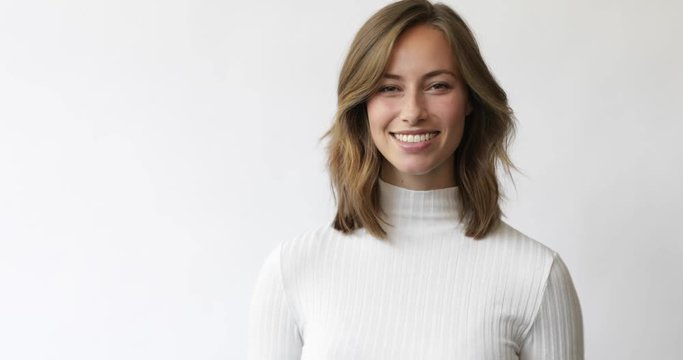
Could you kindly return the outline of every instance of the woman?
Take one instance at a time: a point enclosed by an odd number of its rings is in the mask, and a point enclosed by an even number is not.
[[[281,243],[267,258],[258,278],[250,309],[248,359],[523,359],[546,360],[583,359],[583,326],[579,301],[567,267],[555,251],[519,232],[501,220],[499,185],[495,166],[499,160],[508,173],[513,165],[507,155],[507,145],[514,131],[513,115],[504,93],[486,67],[470,30],[459,16],[447,6],[422,0],[406,0],[387,5],[370,18],[357,33],[342,69],[338,89],[338,109],[335,122],[325,136],[330,136],[328,163],[338,208],[333,222]]]

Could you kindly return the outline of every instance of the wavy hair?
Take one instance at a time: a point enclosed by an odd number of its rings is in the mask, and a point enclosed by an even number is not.
[[[388,224],[381,216],[378,181],[383,157],[372,141],[368,124],[367,101],[376,90],[397,38],[407,29],[417,24],[429,24],[442,31],[450,43],[460,73],[466,85],[473,109],[465,122],[464,133],[454,157],[455,177],[461,204],[460,220],[465,226],[465,235],[479,240],[500,224],[502,213],[498,201],[502,196],[495,166],[500,163],[511,179],[510,167],[517,170],[509,157],[507,149],[515,134],[515,119],[506,94],[493,77],[483,59],[474,36],[463,19],[447,5],[440,3],[433,4],[426,0],[403,0],[386,5],[368,19],[354,37],[340,73],[337,92],[338,104],[333,124],[319,140],[329,137],[327,148],[327,165],[337,209],[332,226],[345,233],[350,233],[359,228],[364,228],[375,237],[385,239],[386,233],[379,221]]]

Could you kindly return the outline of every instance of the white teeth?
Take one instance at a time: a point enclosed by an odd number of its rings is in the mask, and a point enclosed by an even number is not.
[[[434,133],[430,133],[415,135],[411,135],[393,134],[398,140],[403,142],[414,143],[426,141],[431,139],[432,138],[438,134],[435,131]]]

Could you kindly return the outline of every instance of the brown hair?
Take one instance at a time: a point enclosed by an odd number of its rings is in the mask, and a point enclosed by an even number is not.
[[[465,235],[480,240],[493,228],[498,225],[503,214],[499,206],[499,198],[503,197],[496,174],[496,165],[498,161],[511,178],[510,168],[517,170],[506,152],[515,132],[513,110],[508,106],[507,95],[491,74],[481,55],[474,36],[462,18],[448,6],[441,3],[433,4],[426,0],[403,0],[385,6],[368,19],[355,36],[341,70],[337,92],[338,104],[333,125],[321,138],[329,137],[327,162],[338,211],[332,224],[335,229],[348,233],[362,227],[375,237],[385,240],[386,232],[379,223],[387,221],[380,217],[379,188],[378,182],[382,157],[372,140],[369,129],[366,105],[369,98],[375,91],[387,64],[395,41],[409,27],[420,24],[429,24],[444,32],[457,61],[458,69],[468,89],[468,93],[473,109],[466,121],[462,139],[455,153],[455,180],[459,188],[461,207],[460,219],[466,226]]]

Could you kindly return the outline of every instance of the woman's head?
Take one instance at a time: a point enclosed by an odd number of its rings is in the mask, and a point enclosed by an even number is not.
[[[424,190],[455,186],[454,155],[463,135],[465,120],[472,110],[467,87],[460,75],[454,54],[443,31],[429,24],[419,24],[406,29],[395,42],[383,76],[378,85],[378,90],[370,96],[366,104],[369,128],[372,140],[382,156],[380,178],[395,185],[418,190]]]
[[[499,222],[501,213],[498,203],[500,195],[495,163],[500,162],[508,173],[512,164],[507,154],[507,147],[514,133],[513,116],[505,93],[496,82],[482,58],[472,33],[462,19],[448,5],[432,4],[426,0],[404,0],[387,5],[372,16],[356,34],[341,70],[338,87],[338,105],[334,124],[322,137],[329,136],[328,163],[338,208],[333,227],[346,233],[363,226],[375,236],[383,238],[385,233],[380,224],[378,177],[405,187],[422,188],[458,185],[462,209],[461,218],[466,224],[466,235],[481,239]],[[392,133],[411,130],[439,132],[422,151],[406,149]],[[446,70],[452,72],[425,78],[433,70]]]

